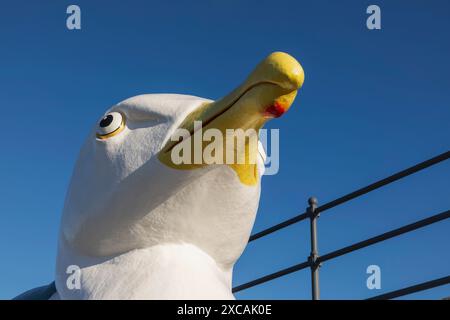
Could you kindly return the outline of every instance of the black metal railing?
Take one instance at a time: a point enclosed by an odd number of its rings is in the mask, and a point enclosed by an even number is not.
[[[339,257],[346,254],[366,247],[438,222],[450,218],[450,210],[445,211],[401,227],[328,253],[324,255],[320,256],[318,252],[317,239],[317,219],[321,213],[398,180],[449,159],[450,157],[450,150],[437,156],[406,169],[334,200],[318,207],[318,200],[313,197],[308,200],[309,205],[305,212],[285,221],[259,232],[250,237],[249,241],[253,241],[301,221],[308,219],[310,220],[310,235],[311,253],[307,260],[301,263],[237,286],[233,288],[233,292],[241,291],[286,275],[309,267],[311,271],[311,281],[312,299],[316,300],[320,299],[319,275],[319,268],[323,262]],[[450,275],[445,277],[429,281],[398,290],[379,295],[369,299],[390,299],[425,290],[450,283]]]

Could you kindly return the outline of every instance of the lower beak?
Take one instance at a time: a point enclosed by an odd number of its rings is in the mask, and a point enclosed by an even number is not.
[[[240,129],[244,130],[253,129],[257,137],[259,129],[270,119],[280,117],[290,108],[296,96],[298,89],[302,86],[304,79],[304,71],[296,59],[286,53],[274,52],[261,62],[240,86],[221,99],[211,103],[204,104],[189,114],[178,128],[185,131],[182,141],[189,140],[200,129],[204,132],[209,129],[217,129],[226,137],[230,131]],[[170,155],[174,149],[181,141],[170,139],[160,153],[159,157],[162,162],[177,169],[191,169],[206,165],[206,162],[186,164],[174,164]],[[245,176],[256,174],[256,167],[248,167],[248,154],[237,154],[237,158],[245,157],[244,163],[236,164],[229,164],[238,174],[243,184],[252,184],[256,183],[253,178],[243,180],[242,175],[238,171],[245,171]],[[246,144],[245,152],[252,154],[257,154],[257,147],[250,147]],[[202,143],[201,152],[208,144]],[[222,141],[224,147],[226,142]],[[249,169],[254,173],[248,172]]]

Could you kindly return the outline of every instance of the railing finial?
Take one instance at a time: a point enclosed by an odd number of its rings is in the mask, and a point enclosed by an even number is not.
[[[309,206],[314,207],[312,206],[317,207],[318,201],[316,197],[310,197],[308,200],[308,202]]]

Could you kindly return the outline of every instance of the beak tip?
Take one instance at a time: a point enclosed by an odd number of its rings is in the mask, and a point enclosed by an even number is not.
[[[292,74],[291,72],[292,77],[291,78],[296,90],[300,89],[302,86],[304,82],[304,71],[302,67],[298,62],[297,65],[297,66],[292,69]]]
[[[304,71],[301,65],[295,58],[288,54],[283,52],[274,52],[268,56],[262,63],[263,66],[270,66],[271,72],[267,72],[271,75],[272,80],[280,84],[281,86],[291,90],[297,90],[303,85],[304,79]]]

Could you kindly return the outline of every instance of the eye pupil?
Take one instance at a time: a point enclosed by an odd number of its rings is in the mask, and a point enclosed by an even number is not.
[[[106,116],[101,120],[99,124],[100,126],[100,127],[104,128],[108,126],[112,123],[113,119],[113,116],[112,115],[108,115]]]

